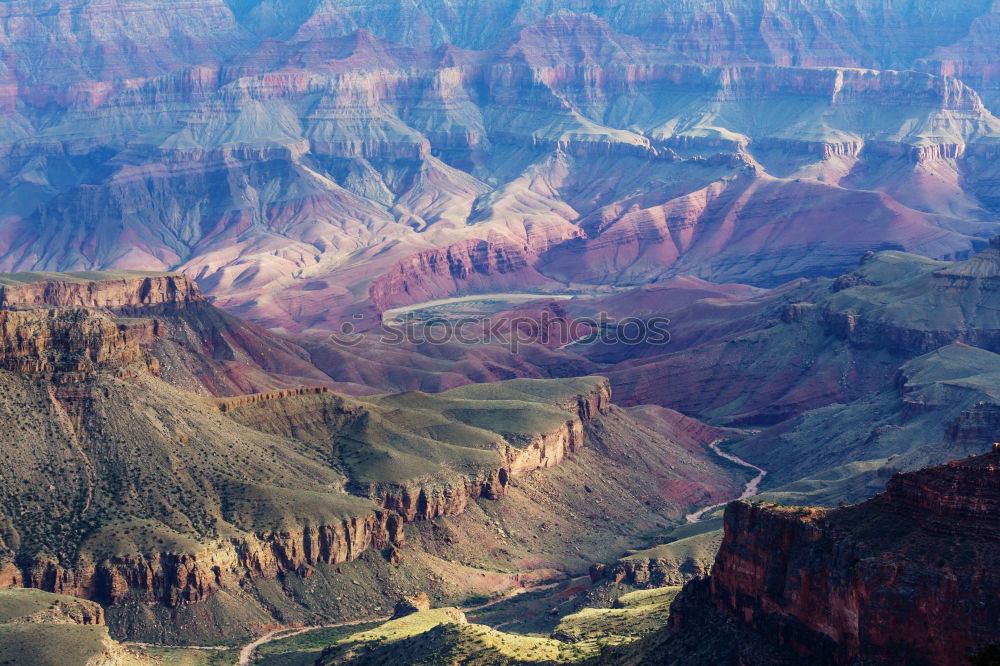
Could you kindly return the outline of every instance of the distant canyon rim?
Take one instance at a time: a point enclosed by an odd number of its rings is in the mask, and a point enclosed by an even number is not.
[[[600,2],[388,2],[373,8],[337,0],[203,0],[167,5],[72,0],[39,13],[28,0],[15,0],[0,7],[0,270],[182,270],[228,310],[277,331],[334,333],[343,322],[430,300],[494,292],[559,292],[568,286],[635,286],[683,275],[770,287],[797,278],[841,274],[868,250],[899,249],[941,259],[966,258],[996,232],[1000,201],[998,87],[990,31],[998,21],[995,3],[985,0],[912,4],[904,11],[884,0],[631,2],[619,7]]]

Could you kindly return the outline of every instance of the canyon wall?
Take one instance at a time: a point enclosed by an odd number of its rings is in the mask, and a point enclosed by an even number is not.
[[[309,566],[337,564],[354,560],[367,550],[380,550],[404,545],[403,523],[398,515],[390,511],[379,511],[369,515],[350,518],[335,524],[301,527],[291,531],[263,532],[209,544],[204,550],[192,552],[158,552],[115,557],[94,563],[82,562],[70,569],[52,561],[38,560],[20,567],[7,562],[0,567],[0,587],[26,587],[93,600],[110,605],[119,604],[128,599],[174,607],[183,604],[203,601],[220,588],[239,585],[240,579],[271,578],[288,573],[300,574]]]
[[[687,587],[670,621],[680,631],[685,627],[685,606],[706,603],[753,629],[768,640],[825,663],[900,663],[956,665],[967,663],[967,652],[996,640],[1000,606],[995,591],[1000,583],[994,565],[1000,540],[996,520],[1000,507],[1000,446],[988,454],[892,477],[883,493],[859,505],[837,509],[802,509],[736,502],[726,508],[724,538],[710,576]]]
[[[181,307],[190,304],[207,302],[192,280],[181,274],[147,275],[138,272],[131,274],[126,272],[119,277],[114,273],[90,273],[88,279],[71,274],[32,274],[12,276],[26,281],[19,284],[10,279],[0,284],[0,310],[19,310],[45,308],[85,308],[103,310],[126,311],[157,306]]]
[[[962,258],[982,245],[998,211],[996,88],[992,66],[976,54],[995,51],[996,8],[986,0],[950,4],[942,11],[878,0],[838,0],[835,10],[810,2],[644,2],[616,11],[596,2],[392,3],[377,11],[335,1],[303,5],[276,0],[251,4],[198,0],[161,17],[153,9],[120,2],[59,7],[50,14],[20,0],[0,9],[0,144],[0,269],[15,271],[116,269],[183,270],[221,303],[267,326],[291,331],[336,330],[342,317],[450,295],[514,289],[562,290],[566,283],[637,284],[684,274],[770,286],[801,276],[837,275],[866,250],[895,248],[941,258]],[[141,42],[145,56],[125,59]]]

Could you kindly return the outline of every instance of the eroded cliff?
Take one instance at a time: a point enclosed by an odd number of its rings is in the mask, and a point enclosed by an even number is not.
[[[883,493],[859,505],[836,509],[803,509],[735,502],[725,510],[725,536],[709,578],[686,587],[670,623],[683,632],[691,605],[707,604],[749,627],[769,641],[825,663],[900,663],[956,665],[967,663],[968,652],[996,640],[1000,617],[1000,602],[995,593],[1000,584],[995,565],[1000,542],[997,518],[1000,514],[1000,445],[987,454],[892,477]]]

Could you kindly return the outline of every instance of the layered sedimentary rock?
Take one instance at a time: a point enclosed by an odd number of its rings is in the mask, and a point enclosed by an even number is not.
[[[159,364],[139,342],[154,335],[155,326],[150,322],[142,326],[121,326],[110,318],[85,309],[66,309],[22,312],[0,310],[0,367],[8,371],[48,376],[62,382],[82,379],[100,368],[126,374],[144,369],[157,373]]]
[[[207,302],[198,287],[183,274],[151,274],[124,271],[108,273],[56,274],[36,273],[16,274],[0,280],[0,309],[15,310],[46,308],[82,308],[118,311],[122,312],[158,306],[182,307],[186,305]]]
[[[891,478],[884,492],[862,504],[839,509],[802,509],[733,503],[725,511],[725,536],[709,579],[686,588],[671,620],[672,627],[684,630],[686,606],[706,603],[759,632],[767,640],[793,649],[801,655],[828,663],[899,663],[965,664],[968,652],[996,640],[1000,606],[995,591],[1000,584],[993,564],[998,554],[997,517],[1000,513],[1000,446],[987,454]]]
[[[196,397],[168,383],[155,370],[167,343],[178,345],[183,333],[229,322],[201,297],[196,288],[153,290],[180,298],[146,298],[131,288],[147,279],[107,284],[92,277],[64,289],[54,280],[17,303],[25,309],[0,309],[1,417],[8,422],[0,490],[0,585],[70,594],[107,604],[118,631],[133,631],[124,608],[137,603],[160,609],[181,609],[211,601],[218,591],[358,560],[365,552],[382,552],[396,566],[404,556],[404,523],[460,513],[475,498],[501,499],[510,477],[557,465],[583,445],[585,427],[610,409],[610,390],[604,378],[509,382],[505,385],[473,386],[443,395],[412,393],[355,400],[316,386],[225,398]],[[200,359],[193,344],[187,358]]]
[[[511,246],[510,242],[500,238],[489,240],[471,240],[441,249],[422,252],[407,258],[372,282],[368,292],[372,303],[379,312],[395,306],[444,297],[460,291],[510,288],[518,289],[551,282],[529,265],[530,258],[523,249]]]
[[[168,607],[201,602],[220,588],[314,566],[353,561],[366,551],[403,545],[402,518],[366,500],[345,495],[341,477],[284,441],[235,424],[223,414],[251,398],[216,401],[198,398],[159,379],[159,359],[207,364],[200,351],[225,341],[220,331],[236,329],[228,339],[240,339],[239,321],[212,308],[193,283],[181,275],[90,274],[2,276],[3,306],[0,310],[0,406],[7,424],[0,501],[0,585],[29,587],[97,600],[113,606],[135,599]],[[186,332],[214,331],[184,349]],[[264,334],[258,337],[281,353],[280,340]],[[324,389],[299,388],[285,395],[312,395]]]
[[[859,347],[895,348],[910,354],[922,354],[953,342],[962,342],[994,351],[1000,350],[1000,323],[996,319],[992,305],[1000,296],[1000,239],[993,238],[988,248],[966,261],[954,263],[919,262],[899,256],[868,255],[858,270],[839,279],[834,286],[835,293],[826,304],[823,314],[825,322],[832,332]],[[914,315],[920,305],[930,315],[922,319]],[[964,297],[960,302],[954,299],[959,293]]]
[[[27,2],[7,3],[0,18],[0,193],[0,268],[7,270],[182,269],[225,304],[269,326],[290,331],[335,330],[344,314],[371,314],[394,305],[458,294],[506,290],[517,284],[556,290],[568,282],[632,285],[685,273],[770,286],[801,275],[837,274],[866,249],[904,249],[939,258],[960,258],[982,244],[998,206],[996,91],[992,65],[977,54],[991,52],[996,10],[985,0],[935,11],[878,0],[858,3],[675,3],[653,0],[613,11],[602,3],[391,3],[378,11],[342,3],[233,3],[199,0],[168,12],[116,2],[44,12]],[[141,42],[145,56],[125,59]],[[782,113],[760,113],[762,103]]]
[[[172,383],[205,395],[234,395],[307,384],[319,385],[332,383],[331,378],[312,364],[309,352],[296,342],[247,323],[213,306],[192,280],[182,274],[159,274],[135,271],[0,274],[0,314],[5,332],[4,367],[51,373],[58,370],[65,379],[76,366],[82,373],[96,364],[127,366],[144,356],[152,372],[160,372]],[[60,361],[59,354],[73,353],[73,359]]]
[[[946,434],[949,439],[955,441],[975,441],[980,442],[987,441],[1000,435],[1000,405],[984,401],[963,412],[947,426]]]
[[[0,579],[4,587],[26,587],[98,601],[112,605],[135,599],[170,607],[203,601],[211,594],[228,585],[238,585],[242,578],[274,578],[282,574],[300,573],[308,566],[338,564],[355,560],[368,549],[379,550],[405,544],[402,518],[390,511],[376,511],[368,515],[347,519],[337,523],[314,526],[302,526],[292,530],[271,532],[267,531],[219,542],[206,550],[184,553],[167,552],[139,553],[117,556],[95,563],[82,562],[69,569],[55,562],[40,560],[21,568],[6,563]]]

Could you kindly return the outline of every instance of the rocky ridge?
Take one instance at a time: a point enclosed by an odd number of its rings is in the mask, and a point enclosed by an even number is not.
[[[891,478],[884,492],[859,505],[837,509],[801,509],[733,502],[725,512],[725,536],[710,577],[687,587],[675,607],[670,626],[683,631],[688,606],[707,603],[760,633],[765,639],[795,650],[799,655],[827,663],[897,663],[900,658],[912,663],[965,664],[968,652],[995,640],[1000,608],[993,592],[999,583],[993,565],[997,541],[996,517],[1000,511],[1000,445],[987,454]]]
[[[585,378],[571,382],[567,391],[556,390],[551,406],[566,411],[563,418],[551,413],[541,414],[551,419],[552,429],[538,432],[507,434],[481,430],[473,434],[484,438],[482,455],[475,454],[474,472],[466,473],[446,467],[430,474],[403,473],[404,479],[397,481],[350,479],[347,486],[350,491],[369,498],[381,506],[400,515],[408,522],[463,513],[469,501],[482,497],[496,501],[504,496],[507,485],[513,478],[556,465],[584,445],[584,428],[607,411],[611,402],[610,386],[604,378]],[[371,420],[380,418],[378,407],[362,399],[348,399],[332,394],[317,394],[308,402],[297,400],[298,393],[276,393],[259,400],[251,398],[229,400],[222,404],[239,403],[238,407],[226,408],[229,415],[241,423],[265,431],[337,447],[338,431],[349,432]],[[431,409],[450,409],[449,396],[477,390],[473,386],[444,393],[439,404],[433,396],[426,396]],[[507,397],[499,387],[492,407],[501,409]],[[406,412],[389,417],[405,424]],[[466,408],[481,409],[487,405],[472,402]],[[547,382],[554,388],[559,382]]]
[[[140,651],[120,644],[110,638],[105,622],[104,611],[100,605],[71,597],[46,593],[35,590],[4,590],[0,591],[0,659],[6,662],[35,666],[52,666],[69,663],[91,666],[150,666],[159,662]]]

